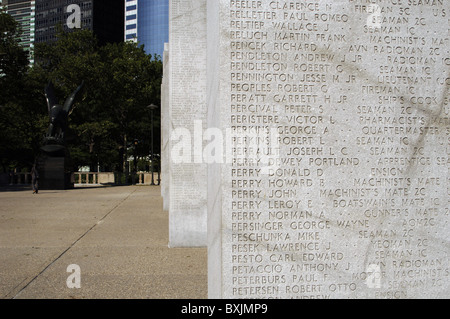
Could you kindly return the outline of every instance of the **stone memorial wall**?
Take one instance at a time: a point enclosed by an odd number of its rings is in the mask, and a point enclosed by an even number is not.
[[[446,298],[450,296],[449,276],[450,122],[450,9],[447,0],[365,0],[247,1],[219,0],[208,2],[208,80],[209,128],[218,128],[223,136],[224,151],[222,161],[210,163],[208,176],[209,294],[210,298]]]
[[[169,42],[169,151],[169,247],[189,247],[206,246],[207,230],[206,195],[207,191],[206,176],[206,165],[201,158],[195,157],[193,142],[195,133],[202,130],[206,119],[206,0],[185,1],[176,0],[170,1]]]
[[[169,111],[170,107],[169,102],[169,84],[170,80],[169,65],[170,62],[169,57],[169,43],[164,43],[163,62],[163,77],[161,85],[161,173],[162,177],[160,185],[161,185],[161,195],[163,199],[163,211],[169,211],[169,195],[170,175],[169,171],[170,159],[169,143],[170,135],[170,124]]]

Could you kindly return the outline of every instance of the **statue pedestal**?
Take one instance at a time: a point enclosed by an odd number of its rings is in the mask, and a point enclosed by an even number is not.
[[[72,94],[68,97],[63,105],[57,104],[58,100],[55,96],[53,82],[50,82],[45,89],[45,93],[49,114],[50,123],[41,148],[41,154],[38,158],[37,166],[39,175],[39,188],[46,190],[60,190],[74,188],[74,184],[72,176],[73,167],[71,164],[69,153],[65,145],[65,134],[68,128],[68,117],[76,95],[84,85],[84,80]]]
[[[67,163],[67,159],[64,157],[54,157],[42,155],[38,160],[39,184],[39,190],[62,190],[74,188],[74,183],[72,177],[72,173],[66,169]]]

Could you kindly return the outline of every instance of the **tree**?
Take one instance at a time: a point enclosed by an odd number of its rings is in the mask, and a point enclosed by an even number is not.
[[[55,43],[37,45],[35,49],[35,66],[30,74],[44,83],[50,81],[54,82],[58,96],[65,97],[82,81],[86,82],[81,97],[75,105],[70,115],[69,124],[71,131],[68,140],[75,170],[78,166],[90,165],[92,171],[99,165],[104,169],[124,171],[128,150],[135,147],[134,140],[139,141],[139,148],[143,151],[147,147],[147,155],[150,148],[150,115],[146,106],[152,103],[159,104],[162,73],[162,62],[144,53],[143,48],[131,43],[108,44],[100,47],[93,33],[88,30],[77,30],[76,32],[66,33],[60,30]]]
[[[29,64],[27,52],[20,45],[18,39],[20,33],[18,24],[11,16],[0,11],[0,125],[0,158],[3,171],[11,169],[14,167],[31,167],[36,153],[39,147],[40,137],[38,133],[43,127],[43,119],[44,113],[37,107],[40,96],[35,89],[36,84],[33,79],[28,77]]]
[[[31,73],[43,84],[51,81],[54,85],[56,94],[60,99],[60,104],[83,80],[85,84],[74,105],[69,116],[69,129],[66,139],[74,165],[74,171],[80,166],[90,165],[93,170],[98,165],[99,159],[103,153],[98,146],[101,142],[111,142],[109,136],[114,125],[110,121],[102,107],[102,99],[100,88],[104,79],[101,70],[104,62],[100,55],[97,40],[90,30],[81,30],[67,34],[60,29],[56,43],[44,43],[36,45],[35,52],[35,65]],[[102,159],[110,165],[110,156]]]
[[[0,85],[1,89],[0,104],[5,103],[5,98],[11,96],[18,92],[17,86],[22,80],[27,71],[29,62],[27,53],[20,45],[18,41],[19,34],[19,26],[14,18],[0,10]]]
[[[129,147],[133,147],[133,155],[149,155],[151,141],[150,138],[151,117],[147,106],[152,103],[160,104],[160,93],[162,74],[162,63],[159,59],[152,60],[151,55],[147,55],[142,47],[140,47],[133,43],[127,42],[123,43],[106,45],[102,51],[105,60],[111,62],[106,66],[105,75],[109,72],[110,77],[106,84],[104,91],[110,92],[108,99],[105,104],[113,118],[115,123],[119,125],[119,137],[121,144],[119,147],[121,162],[121,166],[118,170],[124,171]],[[152,118],[158,122],[159,117]],[[157,148],[160,148],[158,141]]]

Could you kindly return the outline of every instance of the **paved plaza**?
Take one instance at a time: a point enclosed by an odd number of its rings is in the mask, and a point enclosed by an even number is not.
[[[40,191],[36,196],[29,188],[19,189],[0,188],[0,297],[6,299],[94,299],[118,298],[123,299],[207,299],[207,248],[168,248],[168,212],[163,211],[160,186],[119,186],[108,187],[76,188],[72,190],[56,191]]]

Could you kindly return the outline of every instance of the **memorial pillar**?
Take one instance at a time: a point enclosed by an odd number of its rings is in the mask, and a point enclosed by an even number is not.
[[[169,142],[170,157],[169,172],[169,247],[201,247],[206,246],[207,231],[206,226],[206,195],[207,191],[206,174],[207,167],[202,158],[203,130],[206,124],[206,0],[184,1],[178,0],[170,2],[169,35],[169,53],[170,57],[169,70],[169,100],[170,135]]]
[[[449,153],[450,145],[449,102],[450,68],[448,3],[441,1],[385,1],[371,5],[364,1],[238,1],[208,1],[208,128],[218,128],[223,136],[223,163],[211,163],[208,170],[209,294],[210,298],[447,298],[449,290]]]

